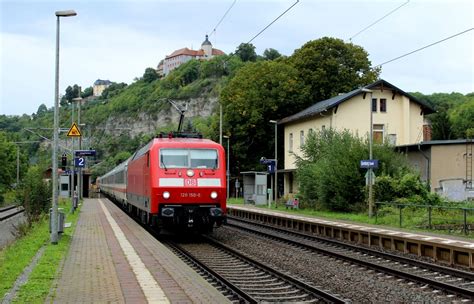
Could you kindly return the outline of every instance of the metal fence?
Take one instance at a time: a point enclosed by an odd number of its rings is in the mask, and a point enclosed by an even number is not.
[[[382,202],[376,202],[375,219],[376,223],[384,224],[392,223],[397,220],[400,227],[439,230],[445,230],[451,232],[462,232],[467,235],[470,231],[474,230],[474,208],[466,207],[441,206],[406,204],[402,204]]]

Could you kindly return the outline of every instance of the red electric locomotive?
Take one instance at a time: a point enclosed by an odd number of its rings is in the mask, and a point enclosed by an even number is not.
[[[226,178],[225,153],[222,146],[210,140],[199,138],[175,138],[171,136],[167,138],[156,138],[139,150],[126,162],[100,178],[99,183],[102,192],[114,197],[128,209],[129,213],[139,216],[142,222],[160,228],[183,228],[206,232],[210,231],[215,226],[220,226],[225,219],[226,209]],[[117,193],[113,193],[108,189],[120,189],[123,187],[115,185],[111,188],[107,183],[112,173],[118,176],[121,169],[125,174],[124,184],[126,188],[125,200]]]

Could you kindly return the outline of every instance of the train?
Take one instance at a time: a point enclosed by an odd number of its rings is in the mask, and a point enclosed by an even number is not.
[[[171,133],[166,136],[161,135],[153,139],[146,145],[137,151],[128,159],[104,175],[97,179],[99,191],[113,200],[130,214],[138,218],[143,224],[151,226],[160,231],[161,229],[195,231],[201,233],[207,233],[212,232],[213,228],[221,226],[226,220],[226,205],[227,195],[225,151],[221,145],[209,139],[204,139],[200,136],[183,136]]]

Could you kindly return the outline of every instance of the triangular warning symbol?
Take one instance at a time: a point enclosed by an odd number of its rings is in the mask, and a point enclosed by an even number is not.
[[[73,123],[67,134],[68,137],[81,137],[81,133],[76,123]]]

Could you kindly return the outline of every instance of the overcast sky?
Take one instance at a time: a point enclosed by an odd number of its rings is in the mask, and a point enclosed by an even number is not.
[[[188,0],[110,0],[106,1],[96,0],[69,1],[65,0],[0,0],[0,61],[1,65],[0,84],[0,114],[18,115],[35,113],[42,102],[49,108],[54,106],[54,86],[56,22],[55,11],[73,9],[78,13],[75,17],[61,18],[60,65],[60,93],[64,93],[66,87],[77,83],[84,89],[98,79],[106,79],[116,82],[132,83],[135,77],[141,77],[147,67],[156,67],[159,61],[177,49],[184,47],[198,49],[208,33],[214,48],[233,53],[240,43],[247,42],[275,18],[297,1],[293,0],[238,0],[214,32],[215,27],[228,8],[232,5],[233,0],[192,1]],[[460,32],[474,28],[474,0],[410,0],[407,4],[352,39],[353,43],[358,44],[368,51],[372,64],[376,65]],[[267,48],[274,48],[284,55],[290,55],[308,41],[327,36],[340,38],[346,41],[364,28],[406,2],[406,0],[300,0],[296,6],[253,41],[259,55]],[[381,77],[405,91],[429,94],[436,92],[474,92],[474,29],[464,34],[383,66]]]

